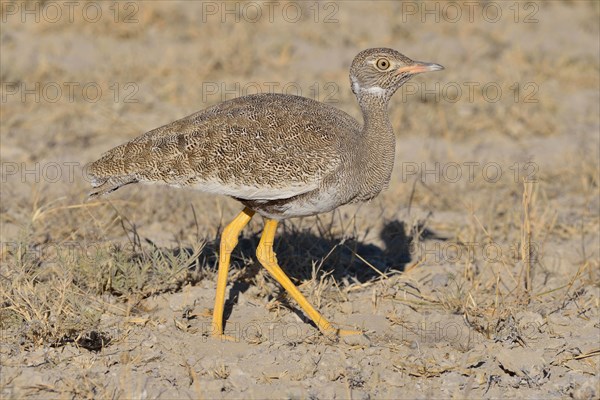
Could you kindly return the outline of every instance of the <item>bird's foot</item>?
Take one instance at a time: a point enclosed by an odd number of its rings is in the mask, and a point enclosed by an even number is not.
[[[354,330],[338,329],[337,331],[337,335],[340,337],[350,336],[355,335],[363,335],[363,333],[362,331]]]
[[[240,340],[239,339],[229,335],[227,335],[223,333],[214,333],[209,336],[214,340],[217,340],[223,342],[237,342]]]
[[[344,343],[349,345],[366,346],[370,346],[370,340],[362,331],[354,330],[339,329],[331,328],[332,329],[323,332],[325,336],[331,339],[336,341],[340,340]]]

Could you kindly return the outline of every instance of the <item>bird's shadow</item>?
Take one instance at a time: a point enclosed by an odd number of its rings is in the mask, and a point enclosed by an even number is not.
[[[416,237],[420,239],[437,238],[435,234],[423,226],[414,226],[407,235],[404,221],[393,220],[385,223],[379,235],[384,248],[352,238],[337,237],[333,235],[318,235],[307,229],[301,229],[292,224],[285,224],[282,233],[276,237],[274,247],[280,265],[292,281],[299,282],[311,279],[315,267],[319,268],[319,273],[330,274],[337,282],[358,283],[368,282],[392,271],[403,271],[406,265],[411,262],[411,246]],[[240,293],[247,291],[261,266],[254,255],[260,239],[260,232],[246,236],[242,235],[232,255],[231,262],[234,267],[240,267],[242,272],[232,284],[225,306],[224,321],[228,320],[234,306],[238,301]],[[201,255],[200,263],[216,269],[218,264],[218,252],[220,236],[214,240],[208,241]],[[303,319],[303,315],[291,304],[290,309],[294,310]],[[285,303],[286,299],[280,296],[283,292],[283,288],[278,294],[281,301]]]

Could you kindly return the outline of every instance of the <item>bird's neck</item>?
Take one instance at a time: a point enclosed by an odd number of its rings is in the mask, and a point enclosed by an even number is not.
[[[361,132],[362,140],[369,150],[376,152],[375,156],[390,153],[395,154],[395,137],[388,113],[388,99],[384,97],[380,97],[375,95],[365,94],[358,98],[363,117],[363,124]]]
[[[393,169],[395,154],[395,137],[388,113],[388,99],[376,96],[362,95],[358,99],[363,115],[363,125],[361,131],[361,144],[363,147],[361,165],[362,170],[366,179],[363,190],[365,196],[369,198],[374,196],[387,186]]]

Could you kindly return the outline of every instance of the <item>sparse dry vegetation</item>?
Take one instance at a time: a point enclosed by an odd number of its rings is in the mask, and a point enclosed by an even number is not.
[[[312,16],[293,24],[283,19],[233,23],[201,13],[208,2],[187,4],[137,3],[136,23],[125,23],[129,9],[121,8],[116,23],[108,3],[99,3],[106,16],[95,24],[76,16],[75,22],[24,22],[3,4],[0,72],[3,94],[0,123],[2,170],[0,214],[0,395],[4,398],[280,398],[507,397],[598,398],[600,358],[599,155],[598,3],[581,1],[538,3],[537,23],[519,24],[504,4],[505,19],[492,26],[480,17],[454,24],[410,17],[398,2],[342,2],[337,4],[336,24],[315,23]],[[232,256],[225,331],[238,341],[220,343],[209,338],[220,230],[240,207],[234,200],[162,187],[127,187],[108,197],[87,202],[88,184],[83,166],[104,151],[143,132],[225,99],[224,91],[252,82],[266,90],[265,82],[296,83],[305,96],[336,101],[335,105],[359,118],[348,83],[347,66],[360,49],[382,45],[397,48],[411,56],[446,65],[438,86],[417,78],[392,100],[390,112],[399,139],[396,169],[389,189],[370,203],[347,206],[328,214],[283,223],[274,246],[282,266],[311,302],[342,327],[365,330],[371,344],[335,343],[321,336],[256,261],[254,253],[263,223],[253,219]],[[64,92],[58,102],[10,91],[24,83],[30,89],[37,83],[96,82],[104,92],[96,103],[77,92],[72,103]],[[467,95],[466,82],[500,84],[503,96],[495,103],[476,90],[472,102]],[[564,19],[572,21],[571,42],[560,31]],[[462,87],[462,97],[451,102],[450,83]],[[217,84],[218,92],[210,96],[206,83]],[[309,14],[313,3],[299,5]],[[521,7],[520,19],[531,9]]]

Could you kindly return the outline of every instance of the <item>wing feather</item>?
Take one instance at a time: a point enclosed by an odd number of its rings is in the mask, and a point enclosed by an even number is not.
[[[151,131],[105,153],[102,158],[90,165],[89,172],[97,181],[108,187],[105,192],[112,191],[126,183],[141,182],[158,182],[251,200],[272,200],[292,197],[318,188],[323,179],[335,171],[342,163],[344,142],[358,133],[358,124],[352,117],[337,109],[307,98],[285,95],[262,94],[243,97],[228,101]]]

